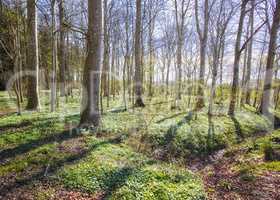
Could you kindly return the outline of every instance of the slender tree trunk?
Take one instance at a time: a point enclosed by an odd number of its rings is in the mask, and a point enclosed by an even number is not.
[[[87,46],[87,56],[84,69],[83,82],[84,90],[83,88],[82,103],[83,110],[82,108],[80,124],[82,126],[90,126],[92,125],[96,127],[99,126],[100,122],[99,100],[100,78],[101,63],[102,47],[102,0],[88,0],[88,23]]]
[[[277,35],[279,27],[280,21],[280,1],[276,1],[276,8],[274,13],[272,26],[270,32],[270,40],[269,44],[267,60],[265,77],[264,84],[263,93],[259,110],[261,114],[268,114],[270,105],[271,95],[272,86],[273,70],[274,61],[276,53],[276,49]]]
[[[30,71],[32,74],[28,77],[27,98],[27,107],[25,107],[29,110],[36,110],[40,108],[39,97],[39,64],[38,45],[37,24],[37,20],[36,5],[35,0],[27,0],[27,54],[27,66]]]
[[[135,41],[135,93],[136,97],[135,104],[136,107],[144,107],[145,105],[142,98],[142,79],[141,75],[142,70],[141,61],[141,28],[142,24],[141,19],[141,0],[136,0],[136,22]]]
[[[169,79],[170,67],[171,63],[171,59],[168,55],[167,61],[167,65],[166,80],[166,99],[168,97],[169,93]]]
[[[239,83],[239,67],[241,54],[240,50],[240,46],[242,34],[243,27],[245,15],[246,15],[246,6],[248,2],[248,0],[242,0],[241,11],[239,22],[237,35],[235,47],[235,53],[233,69],[233,79],[232,83],[231,96],[229,108],[228,113],[230,115],[234,115],[237,98]]]
[[[150,7],[149,10],[149,22],[150,20],[149,27],[149,40],[148,44],[149,48],[149,87],[148,96],[151,97],[153,96],[153,87],[154,71],[153,54],[153,29],[154,23],[152,17],[152,11]]]
[[[111,93],[113,97],[113,100],[115,100],[116,90],[115,86],[116,74],[117,76],[116,71],[116,46],[115,42],[113,42],[112,47],[112,51],[111,66],[111,74],[110,72],[111,76]]]
[[[250,104],[251,95],[250,82],[251,74],[252,58],[253,42],[253,38],[252,39],[251,37],[248,47],[248,52],[247,67],[245,81],[245,102],[246,104]],[[250,21],[250,35],[253,37],[254,29],[254,20],[255,0],[252,0],[251,2],[252,8],[251,6]]]
[[[59,43],[60,41],[59,52],[59,78],[60,84],[59,82],[60,90],[60,96],[63,97],[66,95],[66,78],[67,80],[66,67],[67,62],[66,59],[66,37],[65,26],[65,22],[64,17],[65,19],[64,8],[64,0],[59,0],[59,14],[60,32],[60,38]]]
[[[262,48],[261,54],[260,57],[258,70],[257,79],[256,92],[253,105],[256,109],[257,106],[257,103],[259,96],[261,84],[261,80],[263,65],[263,58],[266,45],[264,44]],[[264,36],[264,41],[267,37],[267,28]]]
[[[224,36],[221,40],[221,51],[220,64],[219,62],[220,68],[220,86],[221,102],[222,102],[224,97],[223,84],[223,62],[224,58],[225,46],[225,39]]]
[[[206,53],[208,37],[209,14],[209,5],[208,0],[205,0],[204,3],[204,23],[203,30],[200,30],[198,15],[198,5],[197,0],[195,2],[195,9],[196,23],[197,31],[199,36],[200,44],[200,63],[199,80],[198,91],[197,95],[198,95],[197,100],[196,109],[200,109],[204,107],[205,106],[204,95],[204,89],[205,67]]]
[[[55,0],[52,0],[51,10],[52,22],[51,32],[52,48],[52,65],[51,84],[51,112],[54,112],[55,110],[56,105],[57,101],[57,95],[56,88],[57,90],[56,79],[57,61],[57,42],[55,26],[56,25],[55,12]]]

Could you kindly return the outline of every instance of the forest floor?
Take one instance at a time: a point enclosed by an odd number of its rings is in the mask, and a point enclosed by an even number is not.
[[[55,113],[48,113],[48,101],[42,101],[42,110],[38,113],[23,112],[21,117],[14,113],[15,107],[8,98],[7,93],[0,93],[0,195],[0,199],[82,199],[90,200],[107,199],[198,199],[232,199],[279,199],[280,183],[280,161],[264,161],[264,148],[270,145],[272,149],[280,150],[280,131],[271,131],[271,125],[268,120],[254,113],[253,109],[248,107],[243,110],[238,111],[235,118],[230,118],[225,115],[223,108],[217,107],[216,111],[217,115],[210,119],[205,115],[206,111],[195,113],[184,107],[179,110],[170,110],[169,103],[155,99],[143,109],[130,109],[126,111],[120,106],[122,102],[114,101],[104,114],[101,127],[97,130],[79,130],[75,128],[79,120],[79,99],[69,99],[67,103],[61,103],[61,108]]]

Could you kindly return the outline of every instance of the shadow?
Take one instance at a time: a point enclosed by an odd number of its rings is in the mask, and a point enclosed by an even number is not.
[[[191,112],[175,125],[172,125],[167,131],[164,137],[165,142],[164,147],[165,145],[166,149],[169,149],[171,144],[172,144],[172,140],[173,142],[176,136],[177,132],[177,131],[180,127],[187,123],[191,121],[193,117],[193,113],[191,110]]]
[[[129,177],[134,174],[134,173],[137,169],[132,168],[128,166],[127,166],[112,172],[112,173],[107,175],[106,179],[104,181],[105,191],[106,189],[104,196],[103,194],[102,199],[109,199],[115,191],[116,191],[124,185]]]
[[[186,114],[186,112],[180,112],[182,113],[177,113],[168,117],[162,119],[156,122],[158,124],[164,122],[166,120],[167,120],[177,117],[181,115]]]
[[[128,109],[123,107],[119,107],[121,108],[116,108],[109,111],[111,113],[122,113],[128,111]]]
[[[208,115],[208,128],[207,143],[207,154],[210,155],[213,153],[214,149],[213,146],[214,148],[215,133],[214,124],[212,120],[212,116],[210,115]]]
[[[149,160],[142,163],[139,163],[135,166],[134,167],[130,166],[126,166],[121,168],[116,171],[113,171],[107,175],[107,177],[103,180],[105,192],[102,197],[102,199],[110,199],[110,198],[113,194],[115,192],[124,185],[130,176],[134,175],[138,176],[138,172],[139,173],[143,173],[141,171],[142,167],[147,165],[151,165],[155,163],[155,161],[151,160]],[[140,174],[139,174],[140,177],[142,175]]]
[[[25,120],[18,124],[13,123],[1,126],[0,127],[0,135],[5,134],[5,132],[10,131],[14,131],[14,129],[29,128],[27,127],[33,128],[33,126],[36,127],[43,127],[52,122],[58,122],[59,118],[60,117],[50,117],[48,118],[38,118]],[[79,115],[69,115],[71,116],[66,116],[64,120],[65,123],[76,121],[79,119]]]
[[[236,135],[237,133],[237,142],[241,142],[244,141],[245,138],[241,128],[241,126],[237,119],[233,116],[230,116],[230,117],[234,124],[235,130]]]
[[[56,172],[65,165],[77,163],[79,161],[83,159],[92,151],[103,145],[114,143],[114,140],[105,140],[93,145],[87,149],[75,154],[55,160],[50,166],[46,167],[47,166],[43,167],[43,165],[40,170],[35,173],[28,173],[28,176],[20,179],[17,178],[14,182],[10,183],[5,183],[0,186],[0,197],[5,197],[8,193],[12,193],[18,188],[30,185],[35,181],[42,181],[47,178],[48,173],[49,174],[53,174]]]
[[[32,122],[30,121],[24,121],[18,124],[9,124],[1,126],[0,127],[0,135],[7,131],[11,130],[24,128],[28,127],[32,125]]]
[[[40,138],[36,140],[32,140],[26,143],[22,144],[19,145],[13,148],[7,149],[0,151],[0,162],[2,162],[7,159],[14,157],[18,156],[17,155],[26,153],[31,150],[40,146],[50,143],[59,142],[57,143],[82,136],[77,128],[72,128],[74,129],[67,130],[62,132],[58,134],[53,134],[46,137]]]
[[[149,104],[147,104],[147,106],[151,106],[158,105],[166,104],[172,102],[172,100],[170,101],[163,101]]]
[[[11,111],[9,112],[1,112],[0,110],[0,120],[2,118],[9,117],[13,115],[17,115],[18,113],[13,111],[16,109],[11,109]]]

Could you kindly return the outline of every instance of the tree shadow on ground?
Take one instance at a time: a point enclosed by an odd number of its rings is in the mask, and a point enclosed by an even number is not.
[[[109,199],[113,194],[115,192],[124,185],[130,176],[137,175],[138,173],[142,173],[141,169],[145,166],[154,164],[156,162],[153,160],[147,160],[147,161],[139,163],[133,166],[125,166],[115,171],[113,171],[107,175],[107,177],[104,181],[104,186],[105,192],[103,196],[102,195],[102,199]]]
[[[181,115],[186,114],[186,112],[180,112],[182,113],[177,113],[173,115],[166,117],[156,122],[158,124],[170,119],[172,119]]]
[[[164,145],[167,153],[168,152],[169,152],[170,147],[171,149],[172,143],[176,137],[178,129],[184,125],[185,124],[191,121],[193,117],[193,113],[194,112],[190,111],[187,116],[186,116],[176,124],[171,126],[167,131],[164,137]]]
[[[213,148],[215,141],[214,142],[215,138],[215,130],[214,123],[212,119],[212,116],[210,115],[208,115],[208,129],[207,144],[207,154],[210,155],[212,154],[214,149]]]
[[[30,121],[24,121],[18,124],[9,124],[1,126],[0,127],[0,135],[4,134],[6,132],[11,130],[24,128],[28,127],[32,125],[32,122]]]
[[[32,125],[38,126],[42,126],[46,123],[53,122],[51,121],[57,122],[60,118],[59,116],[55,117],[42,118],[28,119],[24,119],[22,122],[18,123],[12,123],[0,126],[0,135],[4,134],[6,132],[11,130],[16,129],[24,128],[34,126]],[[77,114],[73,115],[71,115],[65,116],[64,121],[67,122],[71,122],[76,121],[79,119],[79,115]],[[12,113],[11,115],[13,115]]]
[[[105,190],[106,190],[104,194],[102,199],[107,199],[112,196],[112,194],[124,185],[129,177],[138,169],[133,168],[129,166],[127,166],[122,168],[121,168],[116,171],[114,171],[110,174],[108,174],[106,180],[104,180]]]
[[[234,124],[235,130],[236,135],[237,133],[237,142],[241,142],[244,141],[245,137],[243,132],[242,131],[241,126],[239,122],[236,118],[237,117],[231,116],[230,117]]]
[[[5,196],[12,193],[18,188],[20,188],[31,185],[36,181],[40,181],[47,180],[47,175],[56,173],[59,169],[66,165],[76,163],[81,160],[85,158],[88,154],[101,146],[108,144],[115,144],[116,141],[114,139],[110,139],[108,140],[102,141],[96,144],[95,144],[88,148],[74,154],[65,157],[59,158],[52,162],[50,166],[41,166],[40,170],[35,170],[35,172],[29,172],[26,176],[22,178],[16,177],[15,181],[9,182],[1,185],[0,188],[0,197],[5,199]]]
[[[81,136],[80,132],[77,128],[73,128],[73,129],[63,131],[63,132],[56,134],[52,134],[48,136],[34,140],[32,140],[23,144],[21,144],[13,148],[7,149],[0,151],[0,163],[7,159],[9,159],[17,156],[17,155],[26,153],[34,149],[47,144],[56,142],[58,143],[71,139],[76,138]]]

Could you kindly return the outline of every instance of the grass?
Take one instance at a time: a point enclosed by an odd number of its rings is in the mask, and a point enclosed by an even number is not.
[[[226,151],[226,156],[230,157],[235,152],[238,150],[243,150],[243,153],[239,155],[239,160],[237,165],[233,166],[233,170],[238,171],[241,175],[250,176],[257,176],[266,172],[280,172],[280,161],[275,160],[266,160],[265,157],[266,150],[268,143],[273,150],[280,150],[280,146],[279,142],[272,142],[280,138],[280,131],[276,130],[269,134],[264,135],[254,139],[249,139],[245,141],[242,145],[236,145]]]
[[[110,106],[102,117],[102,123],[96,134],[85,131],[80,132],[70,131],[79,121],[79,100],[70,98],[67,103],[61,103],[60,109],[53,113],[49,113],[48,99],[43,99],[41,112],[37,113],[24,111],[21,116],[10,114],[0,118],[0,162],[0,179],[16,174],[16,181],[23,185],[31,182],[48,174],[52,174],[53,180],[64,187],[98,195],[111,199],[205,199],[205,195],[200,178],[181,166],[153,159],[157,158],[184,162],[191,159],[205,157],[219,150],[232,147],[241,148],[240,142],[252,150],[244,157],[256,158],[263,157],[263,145],[270,137],[261,138],[254,143],[246,142],[248,138],[270,130],[271,125],[267,119],[256,114],[251,108],[239,109],[234,118],[225,115],[226,109],[218,106],[215,107],[217,115],[209,119],[206,109],[194,114],[183,102],[180,110],[170,110],[170,98],[164,102],[159,98],[155,98],[143,109],[130,109],[124,112],[120,100],[112,101]],[[279,161],[258,163],[258,170],[279,170]],[[239,166],[235,167],[246,176],[251,170],[250,166]],[[0,101],[0,106],[6,105],[7,101]],[[0,93],[0,97],[6,97],[5,93]],[[278,138],[277,132],[273,135]]]
[[[140,154],[133,152],[132,149],[125,145],[107,144],[99,145],[100,141],[93,141],[93,146],[98,146],[81,162],[73,166],[65,167],[59,174],[61,181],[67,186],[71,188],[76,188],[94,193],[102,193],[105,198],[112,199],[205,199],[205,195],[203,189],[202,184],[196,176],[189,171],[175,166],[162,163],[150,159]]]

